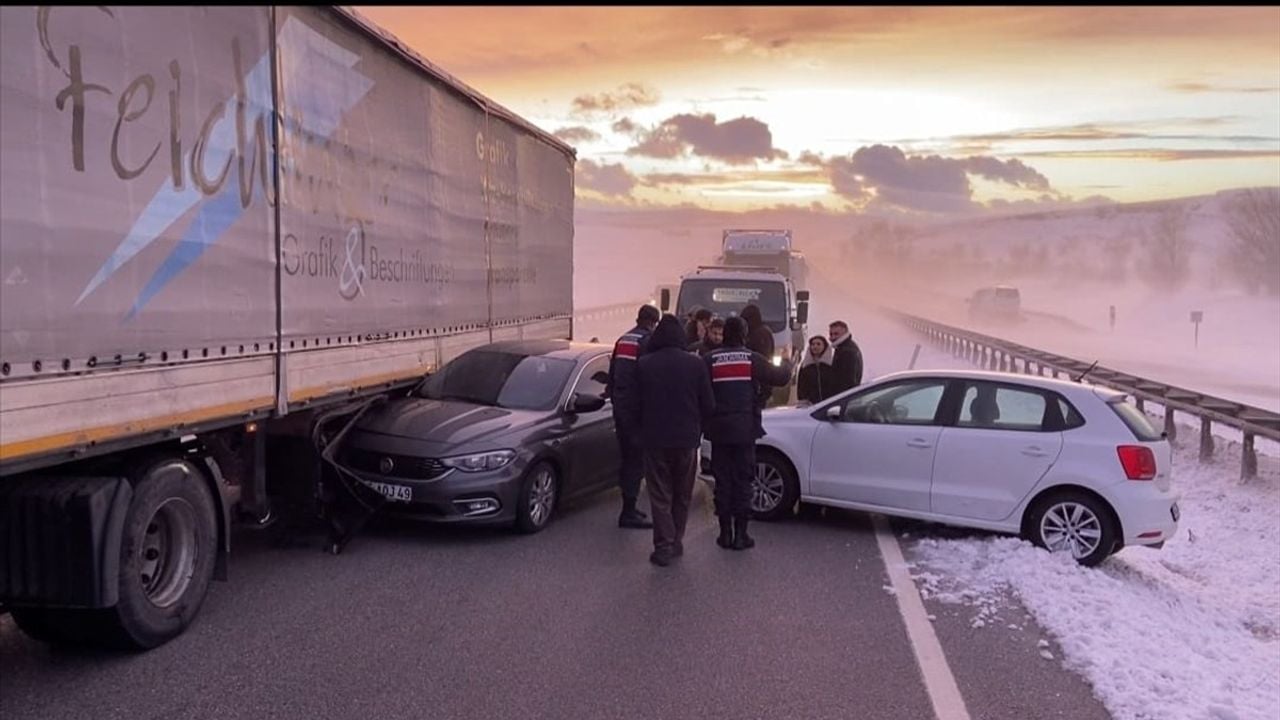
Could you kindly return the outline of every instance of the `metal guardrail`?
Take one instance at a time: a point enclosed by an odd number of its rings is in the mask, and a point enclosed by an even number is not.
[[[1164,407],[1164,430],[1170,442],[1177,442],[1176,411],[1200,418],[1200,458],[1208,460],[1216,449],[1211,427],[1214,422],[1237,429],[1243,434],[1241,469],[1241,477],[1247,479],[1257,476],[1256,436],[1280,441],[1280,414],[1270,411],[1100,366],[1096,366],[1087,374],[1090,383],[1111,388],[1131,395],[1140,410],[1145,410],[1145,401],[1156,403]],[[884,313],[924,336],[932,346],[985,369],[1029,374],[1076,377],[1090,368],[1093,364],[1017,344],[1007,340],[944,324],[887,308],[880,308]]]

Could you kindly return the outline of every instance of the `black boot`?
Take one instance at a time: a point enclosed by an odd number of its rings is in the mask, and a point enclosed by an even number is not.
[[[755,546],[755,542],[747,533],[749,516],[738,516],[733,519],[733,540],[732,549],[737,550],[744,550],[749,549]]]
[[[733,535],[732,518],[727,515],[718,516],[719,520],[720,533],[716,540],[717,545],[725,549],[731,549],[733,542]]]
[[[641,529],[651,529],[653,526],[645,514],[639,511],[634,500],[624,500],[623,509],[619,517],[618,524],[620,528]]]

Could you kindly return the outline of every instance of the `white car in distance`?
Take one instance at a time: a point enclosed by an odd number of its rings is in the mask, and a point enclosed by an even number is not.
[[[764,413],[766,436],[757,443],[757,473],[752,503],[755,516],[766,521],[790,515],[797,501],[1015,534],[1050,550],[1068,552],[1083,565],[1095,565],[1125,545],[1160,546],[1176,532],[1179,512],[1171,481],[1171,447],[1122,393],[1079,383],[1011,373],[948,370],[903,372],[889,375],[812,406],[771,409]]]

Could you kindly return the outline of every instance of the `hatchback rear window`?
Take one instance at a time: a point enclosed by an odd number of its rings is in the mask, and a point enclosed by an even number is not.
[[[1130,430],[1138,441],[1151,442],[1161,440],[1164,436],[1154,429],[1145,414],[1125,401],[1122,397],[1107,403]]]

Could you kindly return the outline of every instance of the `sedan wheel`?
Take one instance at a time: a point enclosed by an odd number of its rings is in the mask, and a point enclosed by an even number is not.
[[[1116,533],[1111,516],[1103,504],[1094,498],[1082,493],[1073,493],[1046,498],[1036,503],[1029,518],[1030,541],[1052,552],[1066,552],[1083,565],[1089,566],[1096,565],[1112,553],[1116,540]]]
[[[548,463],[540,463],[531,469],[524,481],[518,502],[516,526],[521,532],[532,533],[540,531],[548,525],[555,509],[557,496],[557,478],[554,470]]]

